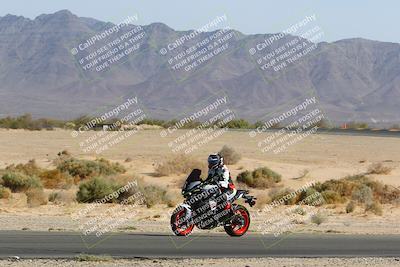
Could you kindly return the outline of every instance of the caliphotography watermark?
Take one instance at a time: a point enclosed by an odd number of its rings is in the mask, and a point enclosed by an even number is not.
[[[168,218],[172,218],[170,227],[174,235],[180,235],[182,231],[192,228],[207,229],[212,229],[226,223],[231,223],[232,217],[231,202],[218,186],[205,186],[202,191],[187,198],[185,200],[182,204],[178,204],[173,210],[167,211],[165,215]],[[198,236],[192,236],[194,231],[191,231],[182,237],[186,237],[184,238],[177,239],[170,237],[172,244],[178,249],[199,238]],[[183,216],[179,216],[179,214],[184,214]]]
[[[282,112],[276,112],[266,117],[257,128],[249,132],[249,137],[252,138],[258,137],[257,146],[260,151],[264,153],[269,153],[278,154],[288,150],[288,148],[302,141],[307,137],[317,132],[320,127],[324,126],[326,119],[323,112],[317,102],[317,98],[314,96],[310,96],[288,109],[286,109]]]
[[[74,212],[71,215],[72,220],[79,226],[79,231],[84,242],[88,247],[93,246],[104,240],[119,228],[125,226],[135,218],[138,213],[139,206],[146,203],[145,195],[139,190],[138,180],[131,180],[121,187],[99,199],[93,201],[92,199],[82,200],[82,202],[93,202]]]
[[[235,114],[229,106],[228,97],[225,95],[221,96],[216,96],[209,99],[205,102],[199,105],[196,110],[193,111],[184,115],[173,124],[160,132],[160,136],[163,138],[169,138],[168,146],[173,153],[180,153],[189,154],[197,150],[201,147],[206,145],[213,140],[222,136],[228,130],[227,125],[236,118]]]
[[[77,139],[80,148],[82,152],[100,154],[109,149],[123,142],[128,138],[133,136],[141,129],[139,124],[147,117],[145,112],[139,104],[137,97],[126,98],[126,101],[99,115],[88,118],[79,125],[73,125],[76,129],[71,132],[71,136]]]
[[[311,217],[319,213],[316,207],[318,207],[325,203],[323,196],[317,191],[312,189],[316,182],[311,180],[296,190],[283,192],[282,196],[275,199],[269,204],[259,211],[255,212],[253,218],[257,217],[262,218],[261,224],[257,225],[257,231],[263,235],[272,234],[276,237],[286,233],[295,231],[296,227],[305,223],[311,219]]]
[[[213,58],[220,55],[225,54],[236,40],[236,34],[227,24],[227,16],[225,15],[218,16],[212,19],[204,25],[197,29],[184,34],[178,38],[169,43],[164,47],[159,50],[159,54],[167,58],[167,64],[170,69],[172,74],[177,81],[181,81],[187,79],[191,73],[193,73],[207,64],[210,63]]]
[[[269,249],[284,239],[289,237],[290,235],[301,231],[302,226],[311,223],[319,223],[319,220],[323,220],[327,213],[323,205],[327,203],[323,195],[315,189],[317,182],[313,180],[308,182],[307,182],[295,190],[287,189],[272,189],[269,194],[272,200],[271,202],[260,209],[252,213],[252,220],[256,222],[256,231],[260,234],[259,238],[265,249]],[[272,242],[269,238],[271,235],[278,239]]]
[[[111,26],[96,34],[88,38],[71,49],[71,53],[85,74],[92,73],[101,73],[110,69],[111,66],[123,63],[127,60],[129,56],[133,55],[140,51],[143,43],[147,36],[142,26],[139,25],[135,26],[138,20],[138,15],[129,16],[118,24]]]
[[[249,49],[249,54],[254,58],[257,65],[262,71],[279,72],[293,65],[304,57],[316,51],[318,44],[324,36],[324,32],[319,24],[317,24],[317,16],[314,14],[303,17],[304,18],[277,34],[270,35],[270,36]]]

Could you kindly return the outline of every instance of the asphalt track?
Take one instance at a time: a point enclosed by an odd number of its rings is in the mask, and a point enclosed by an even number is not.
[[[109,255],[116,258],[179,258],[184,257],[193,258],[246,257],[373,257],[400,257],[400,236],[375,235],[375,236],[329,234],[325,235],[311,235],[291,234],[279,237],[256,235],[246,235],[242,237],[230,237],[222,234],[206,235],[195,235],[188,237],[176,237],[166,234],[142,233],[144,234],[119,233],[100,238],[92,237],[82,237],[79,233],[63,232],[36,232],[14,231],[0,231],[0,258],[6,258],[17,256],[24,258],[72,258],[82,253],[94,255]]]

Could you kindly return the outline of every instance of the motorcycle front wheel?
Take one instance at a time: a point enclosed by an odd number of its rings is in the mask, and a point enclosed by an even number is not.
[[[170,224],[171,222],[171,227],[174,234],[178,236],[186,236],[190,234],[193,230],[194,228],[194,224],[189,222],[184,219],[186,215],[187,210],[183,208],[176,211],[172,214]]]
[[[232,218],[231,223],[224,226],[225,231],[228,235],[233,236],[240,236],[244,235],[247,231],[250,225],[250,215],[248,211],[244,206],[240,205],[236,205],[233,207],[234,215]]]

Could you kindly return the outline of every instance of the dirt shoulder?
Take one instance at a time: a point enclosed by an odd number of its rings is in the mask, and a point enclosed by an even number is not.
[[[94,266],[100,266],[104,267],[109,266],[169,266],[201,266],[240,267],[249,266],[253,267],[276,266],[296,267],[309,266],[346,266],[353,267],[376,266],[400,266],[400,259],[396,258],[246,258],[225,258],[221,259],[145,259],[123,260],[113,260],[100,262],[96,261],[87,261],[83,262],[71,260],[48,260],[44,259],[38,260],[0,260],[0,265],[3,266],[28,267],[35,266],[69,266],[85,267]]]
[[[0,211],[0,230],[48,231],[70,231],[83,232],[82,224],[93,219],[103,220],[108,213],[115,214],[115,209],[120,210],[120,216],[125,216],[130,219],[118,224],[110,231],[117,232],[133,232],[137,233],[148,232],[154,232],[171,233],[170,226],[170,214],[174,209],[163,205],[158,205],[152,208],[140,207],[135,208],[135,215],[131,217],[131,211],[122,205],[114,204],[105,204],[100,207],[101,214],[97,213],[100,209],[95,209],[90,213],[78,220],[74,219],[73,215],[87,208],[89,204],[81,204],[59,205],[50,204],[34,208],[13,208],[1,206]],[[311,207],[310,213],[302,215],[296,213],[292,220],[290,226],[286,228],[286,232],[357,234],[400,234],[400,209],[396,206],[384,205],[384,211],[382,216],[378,216],[371,213],[365,213],[362,207],[350,214],[345,213],[345,205],[330,205],[322,207]],[[292,206],[283,206],[273,209],[273,213],[254,208],[249,208],[253,219],[248,233],[275,234],[274,229],[266,229],[265,224],[272,214],[283,214],[294,207]],[[318,225],[310,219],[311,212],[320,213],[324,216],[323,222]],[[219,227],[211,231],[215,233],[223,232],[223,228]],[[195,233],[206,233],[209,231],[195,230]]]

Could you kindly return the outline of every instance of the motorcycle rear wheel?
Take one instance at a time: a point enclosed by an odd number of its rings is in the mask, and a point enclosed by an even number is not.
[[[238,215],[242,220],[243,218],[243,225],[238,225],[234,223],[233,222],[229,224],[224,226],[225,231],[228,235],[233,236],[240,236],[244,235],[247,231],[250,225],[250,215],[248,211],[244,206],[240,205],[234,205],[233,210],[235,215]]]

